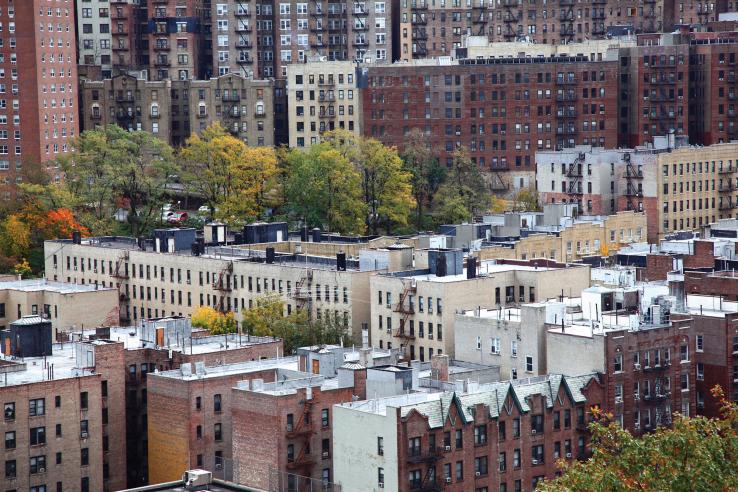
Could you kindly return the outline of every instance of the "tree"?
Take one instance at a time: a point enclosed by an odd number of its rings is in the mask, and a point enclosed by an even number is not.
[[[193,327],[206,329],[212,335],[224,334],[237,332],[238,326],[233,312],[221,313],[208,306],[199,306],[193,313],[191,317],[191,324]]]
[[[424,210],[432,208],[434,196],[446,178],[446,169],[440,165],[432,150],[430,140],[418,129],[412,129],[406,138],[402,157],[405,169],[411,173],[411,180],[412,192],[416,204],[415,223],[416,227],[419,231],[424,228]]]
[[[11,214],[4,220],[0,226],[0,249],[5,256],[20,259],[27,258],[31,245],[31,229],[29,225],[23,221],[21,217],[17,214]]]
[[[367,228],[374,234],[378,234],[381,222],[385,224],[388,233],[393,225],[404,226],[408,224],[410,213],[415,204],[412,193],[411,174],[403,168],[403,164],[395,148],[387,147],[375,139],[365,139],[346,130],[335,130],[324,134],[323,140],[352,163],[362,178],[362,196],[368,212],[366,219]]]
[[[349,160],[325,142],[313,146],[305,152],[294,149],[287,155],[285,189],[288,210],[294,219],[303,220],[308,227],[319,227],[332,231],[350,234],[358,234],[363,232],[365,227],[364,219],[366,210],[361,194],[361,176]]]
[[[110,221],[117,207],[122,205],[128,212],[127,219],[132,235],[138,235],[149,229],[160,216],[160,211],[167,193],[166,186],[173,175],[179,171],[173,159],[171,148],[163,141],[144,131],[129,132],[115,125],[110,125],[104,128],[84,132],[75,143],[75,150],[70,159],[63,160],[62,165],[66,175],[65,183],[71,195],[77,197],[77,207],[90,211],[99,222]]]
[[[453,155],[453,164],[448,173],[446,181],[439,190],[441,209],[448,209],[452,207],[460,211],[461,209],[451,203],[459,199],[468,213],[467,220],[471,220],[472,216],[484,213],[489,209],[491,202],[491,196],[479,169],[471,160],[463,147],[455,151]]]
[[[203,130],[201,137],[195,132],[189,137],[180,152],[182,167],[182,179],[189,191],[201,196],[210,210],[211,217],[215,215],[216,206],[224,201],[228,193],[228,179],[230,167],[240,152],[233,152],[240,141],[227,133],[221,124],[217,122]]]
[[[676,416],[672,428],[663,428],[639,438],[635,437],[615,423],[608,423],[606,415],[601,422],[590,424],[592,457],[586,462],[559,462],[563,475],[555,480],[543,483],[536,490],[547,492],[561,491],[614,492],[637,490],[646,491],[719,491],[738,490],[738,406],[725,400],[721,388],[715,387],[712,394],[721,401],[722,419],[712,419],[701,416],[693,418]]]
[[[226,198],[220,205],[220,209],[216,216],[232,224],[241,224],[245,220],[256,218],[263,214],[270,198],[267,194],[276,185],[277,165],[277,159],[274,149],[269,147],[249,147],[241,142],[242,148],[237,160],[233,161],[229,168],[229,186]]]
[[[540,210],[537,192],[531,187],[526,188],[522,188],[515,194],[513,207],[515,211],[536,211]]]

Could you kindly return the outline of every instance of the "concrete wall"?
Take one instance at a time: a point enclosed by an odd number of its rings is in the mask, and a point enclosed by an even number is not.
[[[397,412],[393,409],[388,407],[386,416],[373,413],[357,411],[336,405],[333,410],[334,480],[346,490],[351,489],[352,492],[378,492],[378,468],[384,468],[384,490],[388,492],[399,491],[398,472]],[[377,454],[377,437],[383,437],[384,451],[383,455]]]
[[[559,333],[549,325],[550,330],[545,333],[546,355],[546,372],[553,374],[577,375],[604,371],[605,365],[604,336],[597,334],[591,337],[573,335],[569,333]]]

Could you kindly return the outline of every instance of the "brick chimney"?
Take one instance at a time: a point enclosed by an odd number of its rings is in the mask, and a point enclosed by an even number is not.
[[[449,359],[448,355],[444,354],[434,355],[431,360],[431,379],[443,381],[448,383],[449,377]]]

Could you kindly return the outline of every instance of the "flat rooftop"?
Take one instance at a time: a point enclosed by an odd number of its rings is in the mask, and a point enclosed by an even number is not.
[[[99,287],[94,284],[80,284],[50,281],[47,279],[27,279],[23,280],[5,281],[0,282],[0,290],[14,290],[26,292],[36,292],[45,291],[66,294],[92,292],[100,290],[113,290],[115,289]]]
[[[521,310],[517,308],[500,308],[498,309],[476,309],[463,311],[459,314],[469,317],[496,320],[504,320],[516,322],[521,322]]]
[[[537,266],[504,263],[500,264],[493,260],[481,262],[478,269],[478,278],[484,278],[499,273],[515,271],[534,271],[539,272],[548,271],[561,270],[564,268],[558,267]],[[444,282],[455,282],[467,280],[467,269],[463,268],[461,274],[451,275],[447,275],[440,277],[434,274],[431,274],[429,270],[424,270],[404,272],[399,272],[393,276],[421,281]]]
[[[178,369],[155,373],[156,376],[187,381],[216,378],[257,372],[268,370],[287,371],[283,374],[288,377],[293,374],[300,374],[298,357],[284,357],[278,358],[251,361],[215,366],[208,366],[196,364],[190,364],[191,371],[189,372]]]
[[[234,350],[265,343],[272,343],[278,340],[271,337],[262,337],[246,335],[230,334],[226,335],[213,335],[198,337],[189,337],[182,340],[169,340],[169,344],[160,348],[169,349],[191,355],[204,354],[221,351]],[[154,341],[142,339],[142,328],[135,326],[129,327],[111,327],[108,340],[116,342],[122,342],[126,350],[134,350],[154,347]],[[94,330],[79,332],[82,336],[86,335],[90,336],[95,334]],[[282,355],[275,350],[274,357]]]

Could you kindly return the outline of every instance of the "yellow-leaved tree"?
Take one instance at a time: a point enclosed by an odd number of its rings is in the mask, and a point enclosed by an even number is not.
[[[222,313],[217,311],[211,307],[207,306],[199,306],[193,313],[191,319],[191,323],[193,327],[206,329],[212,335],[214,335],[237,332],[238,326],[233,312]]]

